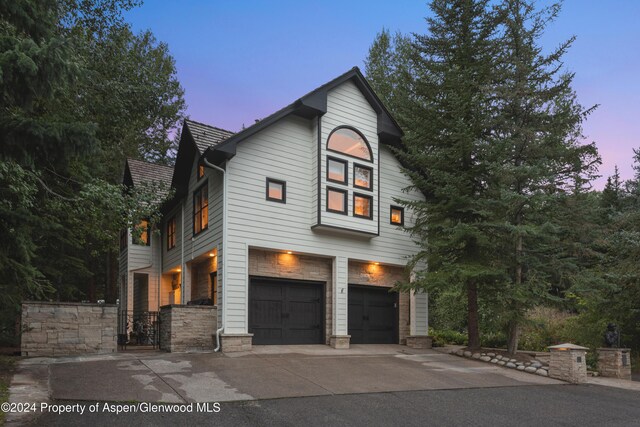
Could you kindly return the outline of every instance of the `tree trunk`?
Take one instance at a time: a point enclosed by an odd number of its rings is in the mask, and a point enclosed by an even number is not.
[[[475,281],[471,280],[467,284],[468,312],[468,347],[472,349],[476,349],[480,348],[479,322],[478,319],[478,304],[477,285]]]
[[[510,320],[508,327],[508,335],[507,350],[509,354],[514,355],[517,351],[518,347],[519,333],[519,326],[517,320]]]
[[[118,289],[117,285],[118,277],[118,258],[117,254],[110,250],[107,255],[107,277],[105,295],[106,302],[110,304],[115,304],[116,300],[118,296]]]

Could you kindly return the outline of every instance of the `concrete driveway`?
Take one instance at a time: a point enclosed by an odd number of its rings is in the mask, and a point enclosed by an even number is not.
[[[152,353],[124,353],[111,356],[57,359],[49,364],[50,397],[54,399],[65,400],[174,402],[214,402],[363,393],[555,384],[563,384],[559,381],[507,369],[430,350],[414,350],[398,345],[354,345],[348,350],[337,350],[324,346],[279,346],[257,347],[251,352],[230,354],[208,353],[186,354]]]

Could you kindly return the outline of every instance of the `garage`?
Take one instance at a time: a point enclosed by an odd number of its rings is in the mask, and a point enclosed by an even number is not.
[[[272,278],[251,277],[249,291],[249,332],[253,334],[253,345],[311,344],[324,344],[323,308],[325,282],[321,282]]]
[[[394,292],[389,293],[389,288],[367,286],[349,285],[348,306],[348,331],[351,336],[350,343],[355,344],[392,344],[398,342],[397,334],[398,316],[398,294]]]

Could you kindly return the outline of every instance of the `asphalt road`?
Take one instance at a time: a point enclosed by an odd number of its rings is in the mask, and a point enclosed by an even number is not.
[[[215,412],[215,406],[209,405],[210,412],[194,412],[185,414],[149,413],[122,413],[118,415],[100,410],[96,413],[72,414],[44,413],[30,423],[35,426],[118,426],[129,425],[144,426],[205,425],[228,426],[322,426],[332,425],[352,426],[448,426],[556,426],[640,426],[640,392],[592,385],[543,385],[474,389],[440,390],[321,396],[220,403],[219,412]],[[51,404],[78,404],[87,405],[95,402],[55,401]],[[136,405],[130,402],[125,405]]]

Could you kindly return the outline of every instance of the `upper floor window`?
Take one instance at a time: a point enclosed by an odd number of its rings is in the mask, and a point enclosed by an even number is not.
[[[204,177],[205,171],[204,165],[202,161],[201,160],[198,164],[197,169],[197,178],[198,180]]]
[[[193,199],[193,230],[194,236],[208,228],[208,183],[205,182],[199,189],[194,192]]]
[[[167,221],[167,250],[169,250],[175,248],[176,244],[176,217],[174,216]]]
[[[373,169],[365,166],[354,164],[353,174],[354,176],[353,183],[354,187],[369,190],[373,190]]]
[[[400,226],[404,225],[404,207],[392,206],[390,208],[390,223],[394,225],[398,225]]]
[[[150,244],[150,224],[148,220],[141,220],[139,224],[135,226],[132,235],[132,240],[133,244],[149,246]]]
[[[353,195],[353,216],[360,217],[369,219],[373,219],[372,209],[373,199],[371,196],[355,193]]]
[[[338,127],[332,131],[328,138],[327,149],[333,151],[368,161],[372,161],[373,159],[372,153],[369,145],[363,135],[354,129],[349,127]]]
[[[327,159],[327,180],[333,182],[343,184],[347,184],[348,179],[347,177],[348,163],[347,161],[328,156]]]
[[[266,178],[266,200],[279,202],[286,203],[286,182],[270,178]]]
[[[347,214],[347,191],[345,190],[335,188],[327,187],[327,211],[336,213]]]

